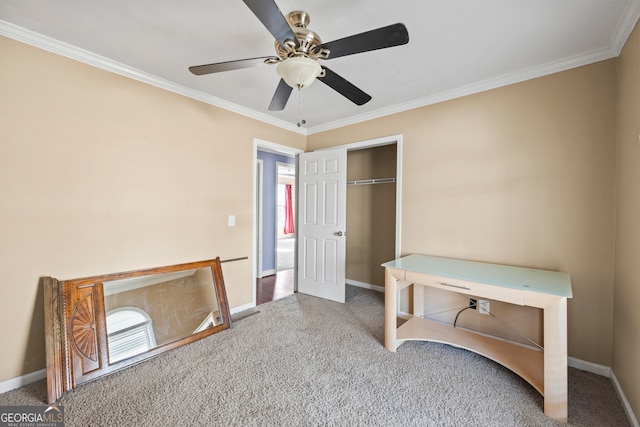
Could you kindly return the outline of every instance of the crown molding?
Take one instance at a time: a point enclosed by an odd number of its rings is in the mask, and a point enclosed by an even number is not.
[[[134,68],[91,52],[32,31],[5,21],[0,20],[0,35],[22,42],[65,57],[154,86],[220,108],[293,132],[306,135],[306,129],[273,117],[221,99],[197,90],[195,90]]]
[[[344,119],[312,127],[307,129],[307,134],[310,135],[343,127],[415,109],[509,85],[605,60],[618,57],[640,17],[640,0],[631,0],[617,27],[618,31],[612,38],[609,46],[592,51],[585,54],[545,64],[465,86],[448,90],[419,99],[385,108],[379,109]]]
[[[239,114],[298,134],[309,135],[331,130],[419,108],[544,76],[616,57],[619,55],[640,17],[640,0],[631,0],[619,23],[617,32],[612,38],[609,46],[570,58],[545,64],[495,78],[448,90],[408,102],[349,117],[345,119],[307,128],[302,128],[290,123],[207,94],[175,83],[144,72],[66,43],[56,40],[4,21],[0,20],[0,34],[33,46],[106,70]]]
[[[608,48],[595,50],[586,54],[534,67],[529,69],[508,74],[495,78],[448,90],[408,102],[354,116],[344,119],[308,128],[308,135],[314,134],[339,128],[427,106],[446,101],[502,87],[590,64],[619,56],[616,45]],[[626,37],[622,44],[626,41]]]
[[[628,4],[627,8],[623,14],[617,27],[619,29],[612,39],[612,49],[614,53],[614,57],[617,57],[621,52],[625,44],[640,18],[640,0],[631,0]]]

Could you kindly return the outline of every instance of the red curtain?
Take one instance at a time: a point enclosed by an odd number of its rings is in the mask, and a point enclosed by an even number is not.
[[[294,232],[293,204],[292,203],[292,185],[286,183],[285,188],[285,202],[284,207],[285,211],[284,234],[293,234]]]

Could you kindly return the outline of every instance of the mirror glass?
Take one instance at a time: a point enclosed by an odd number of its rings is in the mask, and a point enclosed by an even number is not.
[[[148,351],[160,346],[186,337],[223,323],[211,268],[205,267],[174,272],[129,278],[103,282],[109,362],[111,364]]]

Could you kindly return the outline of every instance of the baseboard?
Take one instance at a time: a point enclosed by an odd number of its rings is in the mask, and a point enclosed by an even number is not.
[[[357,280],[346,279],[345,282],[346,284],[354,286],[372,290],[380,292],[384,292],[384,287],[363,282],[355,281]]]
[[[632,426],[636,427],[640,427],[638,420],[633,411],[629,402],[626,397],[618,380],[613,371],[611,371],[611,379],[613,383],[614,387],[620,399],[628,419]]]
[[[634,427],[640,427],[640,425],[622,388],[613,371],[610,367],[593,363],[570,357],[568,359],[568,366],[585,371],[610,378],[613,384],[615,390],[622,404],[629,421]]]
[[[243,305],[235,307],[230,309],[230,313],[231,315],[256,307],[256,304],[254,303],[248,303]]]
[[[568,366],[581,370],[589,372],[606,377],[611,378],[612,371],[610,367],[589,362],[579,359],[571,357],[568,357]]]
[[[21,387],[41,380],[46,378],[46,369],[43,369],[33,372],[14,378],[0,382],[0,394],[16,389]]]
[[[269,270],[265,270],[260,273],[259,274],[259,278],[262,278],[276,274],[276,270],[275,269],[271,269]]]

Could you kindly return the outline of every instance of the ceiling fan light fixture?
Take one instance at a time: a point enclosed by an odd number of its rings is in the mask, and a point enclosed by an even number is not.
[[[297,56],[288,58],[279,63],[276,69],[279,76],[291,87],[300,89],[311,85],[322,72],[322,68],[315,60],[302,56]]]

